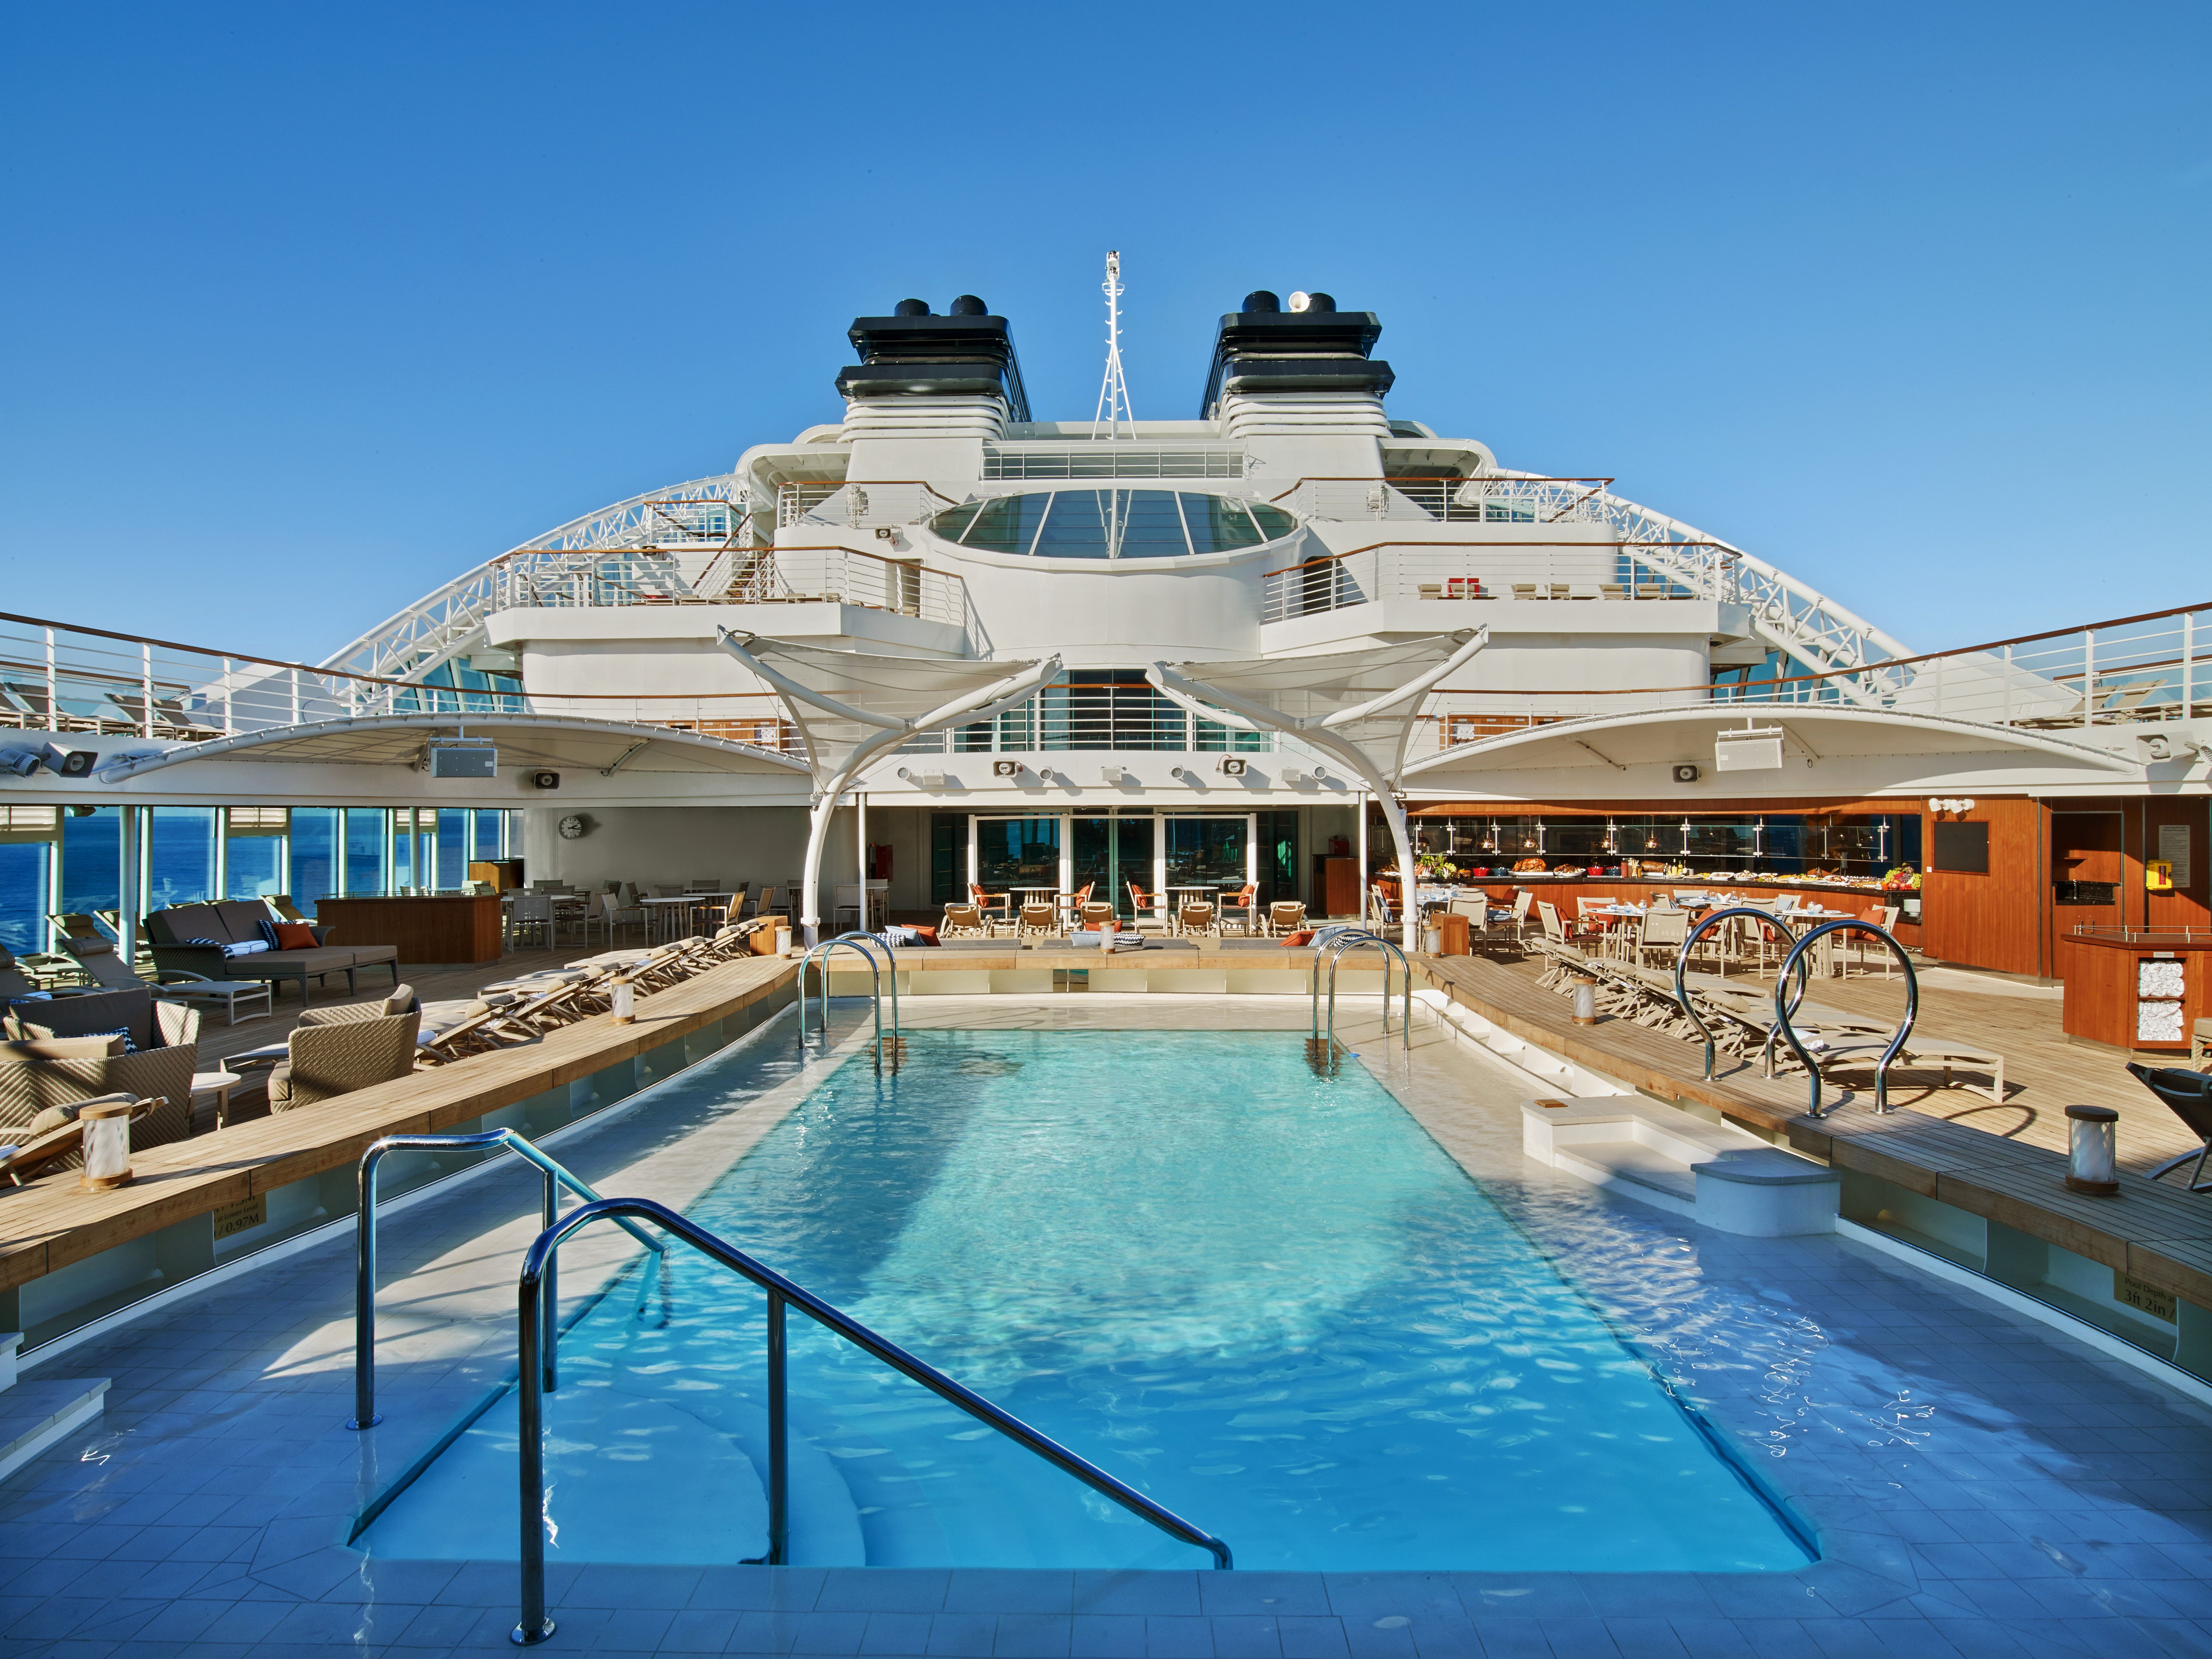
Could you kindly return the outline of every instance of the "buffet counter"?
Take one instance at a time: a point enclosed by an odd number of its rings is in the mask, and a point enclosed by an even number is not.
[[[1655,892],[1726,892],[1760,899],[1793,895],[1826,909],[1880,921],[1880,909],[1893,906],[1901,911],[1893,934],[1906,949],[1918,949],[1922,933],[1918,919],[1904,915],[1906,901],[1919,898],[1917,890],[1888,890],[1831,882],[1782,878],[1634,877],[1530,872],[1481,877],[1462,877],[1460,891],[1485,891],[1494,904],[1510,904],[1516,889],[1524,887],[1560,908],[1564,918],[1576,915],[1580,898],[1603,899],[1617,902],[1646,904]],[[1376,884],[1395,900],[1398,884],[1394,877],[1378,875]]]
[[[334,927],[333,942],[378,942],[396,945],[402,963],[480,963],[498,961],[504,947],[501,900],[489,895],[415,896],[325,897],[316,902],[317,921]]]

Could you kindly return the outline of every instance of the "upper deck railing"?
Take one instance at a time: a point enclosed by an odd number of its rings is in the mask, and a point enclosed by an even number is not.
[[[1460,542],[1386,541],[1267,572],[1263,576],[1262,622],[1273,623],[1390,599],[1449,600],[1692,599],[1732,590],[1735,556],[1729,549],[1674,543],[1682,565],[1698,570],[1698,580],[1686,579],[1677,570],[1656,571],[1644,566],[1620,544],[1531,538]]]

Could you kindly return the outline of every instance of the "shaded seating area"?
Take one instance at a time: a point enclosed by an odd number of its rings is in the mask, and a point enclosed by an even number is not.
[[[116,1093],[153,1103],[133,1127],[134,1145],[153,1146],[188,1137],[200,1018],[197,1009],[155,999],[150,987],[40,1000],[11,1000],[0,1017],[0,1136],[21,1137],[55,1128],[84,1103]]]
[[[212,981],[247,979],[296,984],[303,1004],[307,1000],[309,981],[321,984],[343,973],[349,993],[356,989],[358,972],[368,967],[388,968],[395,985],[398,982],[398,947],[387,945],[341,943],[332,939],[333,929],[307,923],[276,923],[261,902],[233,902],[180,906],[152,912],[146,919],[146,933],[155,963],[164,970],[182,969]]]

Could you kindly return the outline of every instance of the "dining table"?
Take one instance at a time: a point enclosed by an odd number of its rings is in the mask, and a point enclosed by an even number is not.
[[[678,896],[640,898],[638,904],[647,912],[647,935],[648,941],[667,942],[685,936],[693,927],[693,913],[702,908],[726,908],[733,893],[693,893]]]

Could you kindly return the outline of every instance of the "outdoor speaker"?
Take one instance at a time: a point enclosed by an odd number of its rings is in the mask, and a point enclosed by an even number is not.
[[[999,760],[993,763],[994,776],[1000,778],[1012,778],[1019,776],[1024,769],[1022,762],[1011,760]]]
[[[556,771],[542,770],[534,772],[530,775],[532,787],[542,790],[555,790],[560,787],[560,774]]]
[[[1224,759],[1220,764],[1220,769],[1224,775],[1234,777],[1245,775],[1248,763],[1243,758],[1231,757]]]
[[[1701,775],[1699,768],[1696,764],[1684,763],[1673,766],[1673,780],[1678,783],[1692,783],[1698,781]]]
[[[434,778],[489,779],[496,776],[497,748],[488,740],[432,738],[427,744],[427,770]]]

